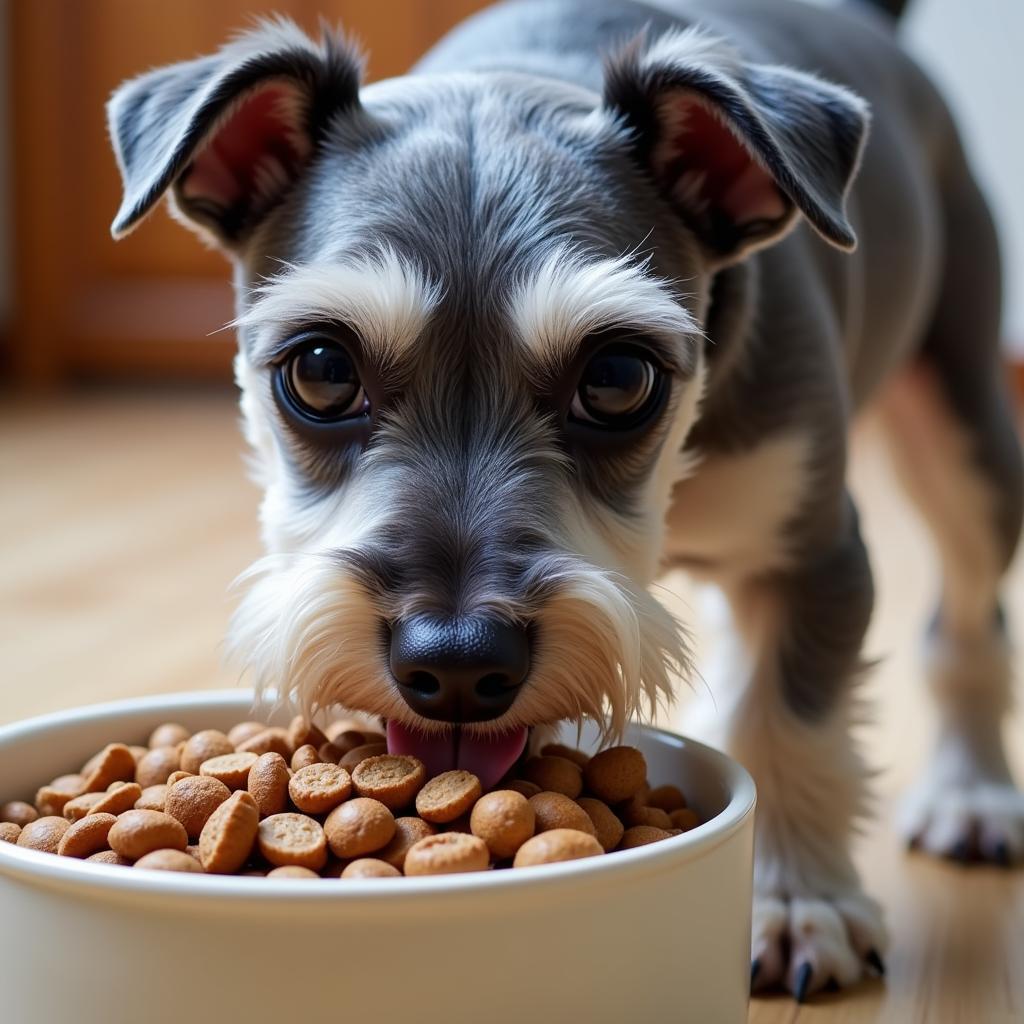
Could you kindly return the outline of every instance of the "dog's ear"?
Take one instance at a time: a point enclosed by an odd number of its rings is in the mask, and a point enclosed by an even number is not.
[[[107,104],[110,133],[124,185],[123,202],[111,226],[114,237],[126,235],[146,216],[170,188],[174,210],[189,223],[230,250],[238,246],[266,212],[283,197],[312,156],[324,130],[334,115],[358,107],[362,58],[338,36],[327,33],[317,45],[292,22],[280,19],[267,21],[227,45],[218,54],[154,70],[122,85]]]
[[[858,166],[870,119],[866,103],[846,89],[790,68],[746,63],[725,42],[693,29],[670,32],[650,42],[642,36],[607,62],[603,100],[631,129],[636,158],[696,232],[712,260],[723,265],[782,237],[801,212],[822,237],[839,248],[853,250],[857,241],[845,213],[845,196]]]

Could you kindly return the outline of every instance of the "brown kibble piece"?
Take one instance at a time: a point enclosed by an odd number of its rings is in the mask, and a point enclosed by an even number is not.
[[[539,833],[556,829],[569,829],[596,835],[596,831],[588,814],[575,802],[562,794],[544,791],[528,799],[536,815],[535,831]]]
[[[586,765],[583,773],[587,789],[595,796],[609,804],[615,804],[627,800],[645,785],[647,772],[646,762],[642,753],[634,747],[619,746],[607,749],[593,756]]]
[[[135,777],[135,781],[144,789],[152,785],[165,784],[169,776],[180,768],[180,752],[176,746],[163,746],[150,749],[138,764]]]
[[[407,876],[418,876],[457,873],[486,870],[489,865],[489,851],[484,841],[473,835],[460,832],[448,832],[426,837],[413,845],[406,856],[404,871]]]
[[[520,848],[515,857],[513,867],[518,868],[569,861],[603,854],[602,846],[594,836],[577,830],[560,828],[541,833],[526,841]]]
[[[319,871],[327,862],[327,846],[324,830],[318,822],[304,814],[282,813],[268,817],[259,823],[257,837],[258,848],[264,859],[275,866],[299,866]]]
[[[49,785],[41,787],[36,794],[35,803],[38,813],[42,816],[62,816],[67,802],[82,794],[82,780],[80,776],[61,776]]]
[[[338,858],[356,858],[378,851],[387,845],[395,834],[395,820],[390,810],[378,801],[371,798],[354,798],[336,807],[328,816],[323,827],[331,852]]]
[[[207,872],[225,874],[236,873],[245,863],[253,849],[259,826],[259,815],[256,803],[247,791],[237,791],[216,808],[203,828],[199,840],[200,863]]]
[[[590,756],[582,751],[562,744],[552,743],[544,746],[541,750],[541,755],[548,756],[557,756],[570,760],[582,769],[590,761]]]
[[[131,866],[132,862],[113,851],[108,849],[91,855],[84,859],[88,862],[118,866]]]
[[[532,782],[522,779],[514,779],[502,785],[504,789],[518,792],[528,799],[542,791],[541,787]]]
[[[401,877],[402,872],[383,860],[372,858],[358,858],[347,865],[342,871],[340,877],[345,879],[362,878],[386,878]]]
[[[179,770],[172,773],[168,778],[167,782],[168,788],[184,778],[194,777],[194,773]]]
[[[274,752],[270,752],[259,756],[249,772],[247,787],[256,804],[260,816],[265,817],[285,811],[288,805],[288,794],[290,777],[287,765],[282,755]]]
[[[56,854],[61,840],[70,826],[69,822],[64,818],[50,815],[41,817],[23,826],[17,841],[18,846],[43,852]]]
[[[330,742],[327,742],[319,747],[317,751],[317,755],[320,761],[324,763],[339,764],[346,751]]]
[[[388,844],[376,853],[376,857],[401,871],[408,851],[415,843],[429,835],[437,834],[434,826],[418,817],[407,816],[396,818],[395,823],[395,832]]]
[[[246,788],[250,770],[258,759],[258,755],[252,752],[240,752],[217,756],[203,762],[200,767],[200,775],[217,779],[226,785],[230,791]]]
[[[318,727],[303,716],[299,715],[293,718],[287,730],[289,742],[293,751],[304,745],[310,745],[316,748],[329,741],[327,737]]]
[[[71,824],[62,837],[57,851],[58,855],[83,859],[109,848],[108,834],[118,819],[112,814],[101,813],[88,815]]]
[[[319,874],[311,869],[295,865],[286,865],[284,866],[275,868],[268,872],[266,877],[270,879],[300,879],[304,880],[313,879],[315,880],[320,878]]]
[[[579,796],[583,787],[583,779],[580,767],[570,760],[559,756],[543,756],[528,759],[522,770],[523,777],[539,786],[541,790],[561,793],[573,799]]]
[[[333,748],[341,751],[341,756],[359,747],[367,745],[369,742],[362,731],[351,729],[346,729],[329,734],[329,742]]]
[[[641,825],[632,827],[626,830],[618,847],[619,850],[625,850],[657,842],[670,837],[669,831],[649,826]]]
[[[319,763],[323,760],[320,756],[317,748],[309,744],[298,747],[292,756],[290,764],[290,768],[294,772],[311,765]]]
[[[149,747],[138,745],[129,745],[129,748],[136,763],[136,769],[142,759],[149,751]]]
[[[203,873],[203,869],[199,862],[187,852],[174,849],[158,849],[146,854],[133,863],[136,869],[167,871],[189,873]]]
[[[470,818],[471,833],[484,840],[494,858],[500,860],[511,858],[525,841],[533,836],[535,827],[535,813],[527,798],[518,792],[507,790],[498,790],[482,796],[473,807]]]
[[[595,798],[584,797],[578,800],[578,804],[589,816],[594,827],[598,841],[606,853],[617,847],[622,838],[625,829],[623,823],[605,803]]]
[[[679,829],[685,832],[701,824],[699,816],[692,808],[687,807],[672,811],[669,815],[670,823],[673,828]]]
[[[83,792],[94,792],[106,790],[114,781],[134,782],[136,771],[136,763],[130,749],[125,744],[116,743],[106,746],[88,765],[89,771],[83,770],[84,779]]]
[[[35,808],[29,803],[22,801],[10,801],[0,806],[0,821],[12,822],[22,827],[38,819],[39,815]]]
[[[387,753],[386,744],[380,743],[362,744],[351,749],[343,755],[338,763],[342,767],[351,773],[362,761],[370,757],[379,756]]]
[[[185,829],[177,819],[163,812],[144,810],[129,810],[119,816],[110,831],[107,838],[111,849],[133,862],[153,850],[168,848],[182,850],[186,848],[188,839]],[[95,815],[95,811],[86,818]]]
[[[21,826],[13,822],[5,821],[0,823],[0,842],[4,842],[16,844],[21,832]]]
[[[93,804],[86,816],[98,813],[109,813],[116,816],[133,809],[142,794],[142,789],[137,783],[129,782],[127,783],[116,783]]]
[[[358,795],[377,799],[394,812],[410,805],[426,781],[425,767],[420,760],[412,756],[384,754],[364,759],[352,772],[352,783]]]
[[[660,809],[667,813],[686,808],[687,802],[684,795],[680,789],[673,785],[663,785],[650,790],[645,801],[648,806]]]
[[[482,792],[481,784],[478,778],[470,772],[462,770],[454,770],[439,774],[425,784],[416,797],[416,810],[423,819],[435,823],[444,823],[451,822],[469,811]]]
[[[254,752],[257,756],[270,752],[277,753],[287,760],[291,757],[293,750],[289,740],[287,730],[279,727],[269,727],[239,745],[238,752]]]
[[[147,746],[151,749],[163,747],[177,747],[188,740],[191,734],[189,730],[179,723],[169,722],[157,726],[150,735]]]
[[[134,809],[165,811],[166,795],[169,787],[165,784],[159,784],[150,786],[144,789],[134,805]]]
[[[165,811],[181,823],[190,838],[198,837],[212,814],[219,807],[230,797],[231,793],[223,783],[216,779],[204,776],[188,776],[169,787],[165,801]]]
[[[361,737],[363,727],[361,723],[353,719],[338,719],[327,724],[324,730],[326,736],[329,741],[333,741],[344,733],[359,733]],[[365,742],[360,739],[360,743]]]
[[[291,778],[288,785],[288,793],[295,806],[301,811],[311,814],[327,813],[348,798],[352,791],[352,781],[348,772],[339,766],[319,763],[299,770]]]
[[[266,723],[253,721],[246,721],[237,724],[230,729],[227,734],[228,739],[236,749],[253,737],[263,732],[267,727]]]
[[[646,826],[666,830],[672,827],[669,815],[665,811],[658,808],[638,805],[635,801],[631,800],[624,803],[620,809],[621,820],[627,828]]]
[[[68,801],[64,806],[63,815],[66,819],[73,822],[85,817],[93,807],[107,796],[105,792],[83,794]]]
[[[191,774],[198,774],[203,763],[215,757],[234,752],[235,748],[226,735],[218,730],[208,729],[194,734],[185,744],[181,751],[180,764],[180,770],[187,771]]]

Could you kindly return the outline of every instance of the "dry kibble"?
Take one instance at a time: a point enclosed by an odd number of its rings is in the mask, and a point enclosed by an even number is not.
[[[200,767],[199,775],[215,778],[223,783],[231,790],[246,789],[250,770],[258,759],[258,755],[252,752],[245,752],[241,751],[212,758],[203,762]]]
[[[106,797],[106,793],[100,792],[98,793],[87,793],[69,800],[64,807],[63,816],[70,821],[74,822],[84,817],[95,805]]]
[[[180,769],[193,774],[198,774],[201,766],[204,762],[216,757],[234,752],[235,748],[226,735],[218,730],[208,729],[196,733],[187,741],[181,751],[180,764]]]
[[[580,750],[556,743],[544,745],[540,752],[543,756],[557,756],[570,760],[582,769],[590,760],[590,756]]]
[[[288,784],[288,793],[295,806],[300,810],[310,814],[318,814],[327,813],[348,798],[352,791],[352,780],[347,770],[336,765],[318,763],[297,771]]]
[[[584,769],[583,774],[587,789],[595,796],[609,804],[615,804],[629,799],[645,785],[647,772],[646,762],[642,753],[634,747],[620,746],[604,750],[591,758]]]
[[[483,840],[470,834],[459,832],[447,832],[422,839],[412,846],[406,857],[404,869],[406,876],[418,876],[457,873],[486,870],[489,865],[489,851]]]
[[[352,783],[358,795],[377,799],[393,811],[409,806],[426,781],[425,766],[417,758],[410,756],[384,754],[362,760],[352,773]]]
[[[159,784],[150,786],[144,789],[134,805],[134,809],[165,811],[166,796],[169,787],[165,784]]]
[[[169,787],[165,801],[165,812],[181,823],[190,839],[199,836],[210,817],[231,795],[227,787],[219,780],[204,776],[188,776]]]
[[[327,737],[318,727],[303,716],[299,715],[293,718],[287,731],[288,735],[288,740],[293,750],[305,745],[310,745],[316,748],[329,741]]]
[[[521,794],[528,799],[542,791],[541,787],[532,782],[522,779],[514,779],[503,785],[505,789],[517,792]]]
[[[239,752],[249,752],[254,753],[258,756],[270,752],[277,753],[286,759],[290,759],[293,749],[290,743],[287,730],[279,727],[269,727],[242,743],[237,748]]]
[[[163,812],[143,810],[129,810],[119,816],[109,832],[107,839],[111,849],[127,859],[134,861],[154,850],[167,848],[182,850],[186,848],[188,839],[185,829],[177,819]]]
[[[237,791],[216,808],[203,828],[199,838],[200,863],[208,873],[229,874],[238,871],[248,859],[256,839],[259,825],[259,814],[256,803],[247,791]]]
[[[175,747],[187,741],[191,734],[189,730],[179,723],[169,722],[157,726],[150,735],[147,746],[151,749],[163,747]]]
[[[158,849],[144,855],[134,863],[134,868],[153,870],[192,873],[204,873],[201,865],[187,852],[175,849]]]
[[[172,786],[183,778],[193,777],[194,773],[179,770],[174,772],[168,777],[167,782],[168,787]]]
[[[266,723],[251,721],[245,721],[237,724],[230,729],[227,734],[228,739],[236,749],[253,737],[263,732],[267,727]]]
[[[514,859],[513,866],[519,868],[574,860],[603,854],[603,848],[595,837],[587,833],[572,829],[560,828],[541,833],[528,840],[521,846]]]
[[[583,779],[580,766],[572,761],[560,756],[543,756],[530,758],[523,767],[522,774],[525,779],[538,785],[541,790],[561,793],[572,799],[578,797],[583,787]]]
[[[258,823],[257,846],[264,859],[274,866],[300,866],[315,870],[321,869],[327,862],[327,846],[324,830],[318,821],[303,814],[281,813],[269,817]]]
[[[328,740],[332,742],[338,737],[345,733],[358,733],[361,738],[363,726],[357,721],[353,719],[338,719],[328,724],[324,731]],[[366,742],[360,739],[359,743]]]
[[[320,756],[317,747],[307,744],[297,748],[291,758],[290,767],[293,772],[299,771],[301,769],[319,763],[323,760]]]
[[[177,746],[161,746],[149,750],[138,764],[135,777],[135,781],[144,789],[154,785],[165,784],[169,776],[180,768],[180,753]]]
[[[482,792],[481,784],[478,778],[470,772],[462,770],[453,770],[438,775],[425,784],[416,797],[416,810],[423,819],[435,823],[449,823],[469,811]]]
[[[91,855],[84,859],[89,862],[119,866],[131,866],[132,862],[113,851],[108,849]]]
[[[578,804],[589,816],[594,827],[598,841],[606,853],[617,847],[622,838],[624,831],[624,825],[609,807],[603,802],[595,798],[584,797],[578,800]]]
[[[0,821],[11,822],[22,827],[38,819],[39,815],[35,808],[29,803],[22,801],[10,801],[0,806]]]
[[[137,769],[140,762],[145,755],[149,752],[149,748],[141,745],[130,745],[129,749],[135,761]]]
[[[672,827],[670,817],[665,811],[655,807],[638,806],[632,801],[628,801],[620,807],[620,815],[624,825],[628,828],[639,826],[646,826],[666,830]]]
[[[331,852],[338,858],[357,858],[380,850],[387,845],[395,834],[395,820],[390,810],[377,800],[370,798],[354,798],[336,807],[328,816],[324,824],[324,829]]]
[[[127,783],[114,783],[106,793],[102,794],[101,799],[95,802],[87,813],[87,816],[99,813],[109,813],[116,816],[134,808],[143,793],[141,788],[137,783],[129,782]]]
[[[16,844],[21,832],[21,827],[13,822],[6,821],[0,823],[0,842],[4,842]]]
[[[129,782],[134,781],[136,772],[136,763],[130,749],[125,744],[115,743],[107,746],[83,768],[82,775],[85,777],[82,792],[95,792],[105,790],[113,783],[120,781]]]
[[[37,792],[35,800],[36,808],[41,816],[56,816],[63,815],[66,804],[72,799],[81,794],[81,776],[74,776],[78,781],[77,785],[69,784],[63,776],[49,785],[40,788]]]
[[[247,786],[248,791],[255,801],[260,816],[265,817],[283,812],[288,807],[288,795],[290,776],[287,765],[282,755],[274,752],[270,752],[259,756],[249,771]]]
[[[359,747],[364,746],[369,742],[362,731],[351,729],[346,729],[333,732],[329,732],[328,739],[332,747],[341,751],[341,756]]]
[[[646,798],[647,806],[661,809],[667,813],[686,808],[687,802],[683,793],[678,787],[671,785],[663,785],[651,789]]]
[[[321,762],[335,764],[339,764],[346,751],[330,742],[327,742],[319,747],[317,751],[318,758]]]
[[[382,732],[364,729],[359,730],[362,736],[365,744],[386,744],[386,735]]]
[[[83,859],[109,848],[108,835],[118,819],[111,813],[93,813],[71,824],[62,837],[57,851],[59,855]]]
[[[386,743],[371,743],[360,745],[351,749],[342,756],[338,764],[351,773],[364,760],[370,757],[379,756],[387,753]]]
[[[672,828],[678,829],[684,832],[689,830],[700,824],[700,820],[697,814],[693,809],[686,807],[670,812],[669,817]]]
[[[286,865],[284,866],[275,868],[268,872],[266,877],[272,879],[300,879],[304,880],[313,879],[315,880],[320,878],[319,874],[311,869],[295,865]]]
[[[410,848],[421,839],[437,833],[435,827],[417,817],[407,816],[395,819],[395,832],[389,843],[376,853],[376,857],[400,871],[404,868],[405,858]]]
[[[588,814],[574,801],[562,794],[544,791],[528,799],[536,815],[535,831],[539,833],[556,829],[570,829],[595,835],[596,831]]]
[[[372,858],[359,858],[348,864],[342,871],[340,877],[345,879],[360,878],[386,878],[401,877],[402,872],[383,860]]]
[[[484,841],[495,859],[501,860],[513,857],[521,845],[533,836],[535,828],[535,813],[527,798],[518,792],[507,790],[498,790],[482,796],[473,807],[470,818],[470,828],[472,833]]]
[[[625,850],[657,842],[671,837],[668,831],[650,826],[641,825],[632,827],[626,830],[618,847],[619,850]]]
[[[66,818],[54,816],[43,816],[23,826],[16,845],[26,848],[49,853],[57,853],[60,842],[70,825]]]

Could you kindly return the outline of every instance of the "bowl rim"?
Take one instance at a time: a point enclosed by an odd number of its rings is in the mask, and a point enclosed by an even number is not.
[[[285,902],[322,904],[399,901],[413,902],[445,895],[513,892],[522,886],[566,885],[567,877],[579,885],[610,883],[625,876],[656,873],[700,857],[732,836],[754,810],[757,790],[749,773],[731,757],[706,745],[661,728],[634,723],[627,730],[656,735],[671,746],[682,748],[716,772],[730,794],[727,804],[714,818],[680,835],[664,841],[605,856],[532,867],[527,871],[497,871],[404,878],[398,886],[393,879],[347,879],[341,886],[336,879],[295,880],[131,870],[111,865],[93,864],[0,842],[0,874],[16,875],[27,881],[76,889],[84,896],[114,892],[180,900],[189,897],[265,903]],[[160,694],[81,706],[0,726],[0,753],[13,742],[44,734],[52,728],[80,725],[107,718],[178,710],[253,706],[253,691],[239,688]]]

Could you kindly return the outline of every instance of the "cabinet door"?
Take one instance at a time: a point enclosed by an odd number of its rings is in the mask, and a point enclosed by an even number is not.
[[[204,0],[18,0],[10,5],[11,30],[15,235],[14,371],[23,383],[43,386],[74,378],[229,379],[233,342],[230,332],[216,330],[233,316],[227,266],[223,258],[169,219],[163,207],[123,242],[113,243],[108,227],[120,200],[120,183],[106,134],[104,102],[119,82],[151,67],[211,51],[258,15],[277,13],[289,15],[314,34],[321,18],[340,23],[368,48],[370,78],[398,75],[450,26],[485,3],[481,0]]]

